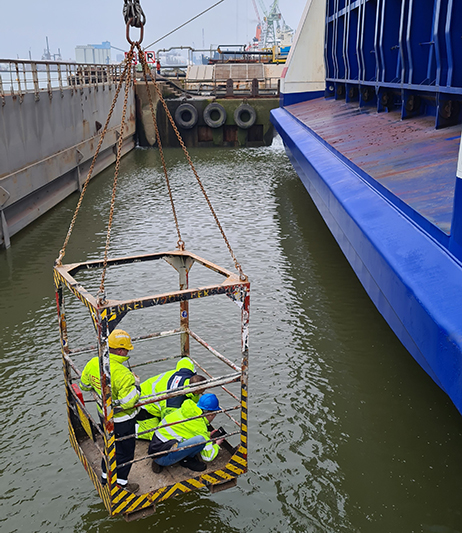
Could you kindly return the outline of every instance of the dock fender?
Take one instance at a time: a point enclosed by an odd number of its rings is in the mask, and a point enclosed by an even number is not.
[[[227,118],[227,114],[225,108],[220,104],[215,102],[215,103],[208,104],[203,113],[203,117],[204,121],[208,126],[212,128],[216,128],[220,127],[225,123]]]
[[[254,125],[256,118],[256,111],[251,105],[247,104],[242,104],[236,108],[234,112],[234,118],[235,124],[239,127],[243,129],[247,129]]]
[[[198,120],[198,112],[196,108],[191,104],[187,103],[183,103],[178,106],[175,112],[175,121],[178,126],[185,129],[191,129],[197,124]]]

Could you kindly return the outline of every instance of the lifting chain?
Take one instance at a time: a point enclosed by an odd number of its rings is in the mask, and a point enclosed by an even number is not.
[[[170,182],[167,171],[161,139],[156,118],[150,89],[148,83],[149,68],[146,62],[144,53],[138,45],[139,55],[139,59],[142,64],[146,88],[153,122],[155,129],[156,138],[165,178],[168,190],[171,206],[178,236],[177,247],[180,251],[185,249],[185,244],[182,239],[177,216],[172,193]],[[156,86],[157,87],[156,81],[154,82]]]
[[[125,0],[124,13],[127,26],[127,39],[131,46],[126,58],[124,69],[120,77],[108,116],[101,133],[97,148],[95,153],[62,248],[55,262],[56,266],[61,266],[69,240],[71,235],[100,150],[122,86],[125,82],[125,87],[123,109],[117,148],[113,186],[107,232],[102,275],[98,296],[98,304],[103,305],[106,301],[105,289],[108,255],[115,203],[116,192],[124,137],[123,133],[127,108],[129,91],[132,80],[132,64],[136,48],[137,48],[141,65],[142,65],[151,112],[156,133],[156,137],[171,204],[178,237],[177,248],[184,251],[185,245],[182,239],[165,161],[161,140],[148,83],[148,78],[150,71],[146,61],[144,52],[141,47],[145,18],[138,0]],[[156,91],[192,171],[197,181],[234,262],[235,267],[243,281],[247,279],[241,267],[236,258],[193,163],[185,145],[168,108],[158,84],[154,81]],[[129,25],[140,28],[140,40],[133,42],[129,37]]]
[[[124,0],[123,16],[126,24],[137,28],[143,28],[146,22],[146,18],[144,13],[141,7],[139,0]]]
[[[170,123],[181,146],[186,158],[195,177],[218,227],[229,251],[237,271],[239,272],[240,278],[243,281],[247,280],[241,266],[237,260],[213,207],[200,178],[196,170],[189,154],[180,133],[177,128],[174,120],[168,108],[158,84],[154,81],[154,86]],[[139,59],[142,65],[147,91],[150,101],[151,111],[156,129],[156,138],[158,138],[158,133],[156,120],[155,118],[147,79],[150,74],[149,68],[145,59],[144,53],[139,43],[135,43],[138,49],[139,55]],[[179,232],[176,214],[174,213],[178,234]],[[173,201],[171,196],[171,201],[173,206]],[[165,166],[163,171],[166,173]]]
[[[115,203],[117,185],[124,137],[123,133],[125,124],[129,92],[131,84],[131,77],[132,69],[128,68],[126,74],[124,98],[121,122],[120,127],[120,133],[118,141],[114,174],[113,186],[108,224],[105,249],[101,282],[98,295],[98,301],[99,305],[103,305],[106,301],[105,288],[105,280],[107,269],[108,254]],[[132,65],[135,44],[132,44],[126,59],[128,65]]]
[[[100,151],[111,118],[122,86],[127,76],[127,72],[131,72],[132,64],[128,59],[128,56],[133,57],[135,44],[133,44],[128,54],[124,69],[120,77],[114,96],[110,110],[105,124],[101,132],[100,137],[88,174],[81,192],[79,200],[72,219],[65,239],[62,248],[59,253],[59,255],[55,262],[56,266],[62,266],[62,261],[65,255],[66,248],[73,230],[76,220],[79,211],[86,191],[92,175],[96,161]]]

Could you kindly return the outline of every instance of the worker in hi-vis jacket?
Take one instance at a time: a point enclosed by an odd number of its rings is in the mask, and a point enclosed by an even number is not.
[[[196,471],[202,471],[206,469],[206,464],[194,456],[200,453],[200,458],[207,462],[212,461],[218,455],[223,438],[213,442],[205,443],[214,435],[208,431],[208,425],[212,422],[220,408],[218,399],[215,394],[208,393],[201,396],[197,404],[192,399],[185,399],[181,407],[170,413],[162,420],[161,425],[172,424],[167,427],[157,427],[148,449],[149,454],[170,450],[170,453],[156,457],[152,464],[152,470],[156,473],[161,472],[163,466],[168,466],[177,463],[186,468]],[[188,420],[186,419],[199,416],[205,413],[205,417]],[[184,448],[191,445],[191,448]]]
[[[134,407],[140,397],[140,389],[135,374],[122,364],[129,359],[129,353],[133,348],[130,335],[123,330],[115,329],[108,337],[111,380],[112,400],[120,409],[115,409],[114,416],[114,432],[116,438],[133,435],[133,438],[115,442],[117,466],[133,460],[135,451],[135,418],[139,409]],[[98,357],[94,357],[86,365],[81,375],[80,386],[82,390],[89,391],[93,389],[101,398],[101,383]],[[117,484],[122,488],[131,492],[135,492],[139,489],[139,485],[135,483],[128,483],[128,476],[131,468],[130,464],[117,469]],[[106,465],[103,458],[101,466],[102,470],[102,480],[103,485],[107,483]],[[97,405],[101,420],[103,415],[101,406]]]
[[[196,391],[195,394],[188,392],[187,385],[194,385],[206,380],[205,377],[196,374],[194,365],[189,357],[183,357],[178,362],[175,369],[155,376],[141,383],[141,396],[144,397],[163,393],[184,387],[184,394],[176,396],[156,402],[144,405],[140,410],[136,418],[136,434],[139,439],[151,440],[155,429],[159,424],[161,419],[165,417],[168,413],[180,407],[186,399],[191,399],[197,403],[203,391]]]

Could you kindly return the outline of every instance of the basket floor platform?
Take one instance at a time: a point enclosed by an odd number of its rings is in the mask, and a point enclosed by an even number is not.
[[[183,467],[177,464],[167,467],[163,467],[162,472],[157,474],[152,471],[151,466],[152,460],[148,459],[133,463],[129,477],[129,482],[139,483],[140,487],[138,495],[154,492],[166,487],[183,482],[189,479],[210,474],[217,470],[223,470],[229,462],[232,455],[233,448],[226,449],[221,448],[217,457],[211,463],[206,463],[207,469],[201,472],[196,472]],[[89,438],[85,438],[79,444],[93,470],[97,473],[100,479],[101,474],[101,456],[94,442]],[[137,440],[135,452],[135,460],[148,456],[148,451],[149,441]],[[103,440],[98,438],[100,447],[103,447]]]

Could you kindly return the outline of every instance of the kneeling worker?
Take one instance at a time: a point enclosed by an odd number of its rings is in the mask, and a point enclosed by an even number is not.
[[[162,421],[162,425],[180,422],[172,426],[157,428],[150,443],[148,453],[152,454],[168,450],[172,450],[171,452],[153,459],[152,469],[155,473],[159,473],[163,467],[178,463],[182,466],[195,471],[202,471],[206,469],[206,464],[194,457],[199,453],[201,457],[206,463],[211,461],[219,454],[220,446],[224,439],[220,439],[214,443],[204,443],[211,438],[207,426],[211,423],[220,409],[218,400],[215,394],[208,393],[201,396],[197,404],[190,399],[185,400],[180,408],[168,414]],[[188,420],[187,419],[201,415],[205,413],[205,417]],[[196,445],[190,448],[181,449],[191,445]]]
[[[112,396],[112,400],[118,400],[121,409],[114,413],[114,433],[116,438],[132,435],[134,437],[115,443],[117,465],[132,461],[134,457],[136,441],[134,436],[135,430],[135,418],[139,409],[134,407],[139,398],[139,389],[135,382],[135,375],[122,364],[130,358],[128,354],[133,348],[130,335],[122,330],[116,329],[108,336]],[[98,357],[94,357],[86,365],[81,375],[80,386],[82,390],[89,391],[93,389],[101,398],[101,383]],[[126,490],[135,493],[139,488],[138,483],[128,483],[128,476],[132,464],[117,469],[117,484]],[[103,458],[101,465],[103,486],[107,483],[106,465]],[[101,418],[104,415],[100,405],[96,405]]]

